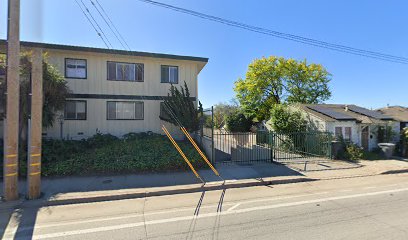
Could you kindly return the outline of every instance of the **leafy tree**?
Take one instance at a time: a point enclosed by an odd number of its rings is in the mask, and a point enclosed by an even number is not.
[[[230,132],[248,132],[250,129],[252,125],[252,118],[248,118],[247,116],[240,112],[234,112],[226,118],[226,122],[227,128]]]
[[[298,61],[291,59],[287,59],[280,57],[271,56],[257,59],[250,64],[247,71],[245,79],[238,79],[235,83],[234,89],[238,100],[247,115],[255,115],[259,121],[267,119],[270,113],[270,109],[276,104],[287,103],[303,103],[314,104],[322,102],[330,98],[331,94],[328,84],[331,79],[331,75],[321,64],[309,64],[305,61]]]
[[[168,96],[164,101],[164,111],[168,117],[159,117],[164,121],[171,123],[177,126],[179,123],[186,128],[190,132],[199,130],[200,126],[200,117],[203,116],[203,110],[201,102],[199,102],[199,109],[196,108],[194,102],[190,96],[190,93],[187,85],[184,81],[184,89],[181,85],[180,90],[172,85],[169,91]]]
[[[220,103],[215,105],[214,108],[214,127],[218,129],[225,125],[227,117],[238,111],[239,109],[238,105],[232,101],[230,102],[232,103]]]
[[[55,120],[57,112],[64,109],[65,101],[66,98],[69,93],[69,89],[64,78],[57,69],[47,62],[47,56],[43,55],[43,70],[43,118],[42,125],[46,128],[52,126]],[[30,53],[23,53],[20,62],[20,118],[19,122],[20,138],[25,139],[29,114],[29,100],[28,96],[30,91],[31,58]],[[5,55],[0,55],[0,72],[4,72],[6,68]],[[4,79],[0,79],[0,95],[5,96],[6,88]],[[5,97],[1,97],[0,102],[1,106],[5,106]]]
[[[290,110],[284,105],[279,104],[274,106],[271,111],[271,117],[270,122],[273,129],[277,132],[288,133],[303,132],[307,130],[307,122],[303,117],[301,113],[297,111],[292,111]]]

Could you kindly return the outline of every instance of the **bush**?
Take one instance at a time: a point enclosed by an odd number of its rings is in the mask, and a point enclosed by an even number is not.
[[[250,129],[252,125],[252,121],[251,118],[247,118],[243,113],[236,112],[238,113],[234,113],[228,116],[226,120],[227,126],[227,130],[231,132],[248,132]]]
[[[346,160],[357,161],[363,159],[364,155],[364,150],[359,146],[353,143],[346,144],[345,155]]]
[[[398,134],[395,132],[394,132],[391,126],[379,126],[377,132],[377,139],[378,143],[388,143],[392,142],[393,138]]]
[[[305,132],[307,128],[307,123],[300,112],[296,111],[291,111],[284,105],[276,105],[272,108],[271,113],[271,121],[270,121],[273,129],[277,132],[288,133],[301,132]]]
[[[49,176],[88,175],[111,174],[138,173],[147,172],[158,172],[184,170],[190,169],[169,140],[164,136],[158,134],[148,133],[132,133],[126,134],[122,139],[108,134],[98,134],[86,140],[77,141],[69,140],[44,140],[42,151],[42,176]],[[192,146],[190,142],[178,142],[180,147],[196,169],[207,167],[206,163],[202,160],[200,156]],[[26,159],[25,154],[20,153],[20,176],[26,176]]]

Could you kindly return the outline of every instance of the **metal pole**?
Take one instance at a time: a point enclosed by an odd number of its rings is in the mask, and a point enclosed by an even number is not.
[[[19,26],[20,10],[20,0],[8,0],[8,21],[7,44],[7,93],[6,116],[4,128],[4,172],[3,170],[4,178],[4,196],[6,201],[9,201],[18,199],[18,148],[19,126],[19,101],[20,85],[19,74],[20,52]]]
[[[31,85],[32,83],[31,98],[31,118],[29,121],[29,131],[28,150],[27,183],[28,183],[27,190],[27,195],[28,199],[35,199],[40,197],[41,175],[41,166],[42,122],[43,94],[43,72],[42,49],[34,49],[32,57],[32,78]]]
[[[214,144],[214,108],[212,105],[211,109],[212,117],[212,122],[211,127],[212,131],[212,135],[211,139],[212,143],[211,142],[212,148],[212,156],[211,160],[213,165],[215,163],[215,159]]]

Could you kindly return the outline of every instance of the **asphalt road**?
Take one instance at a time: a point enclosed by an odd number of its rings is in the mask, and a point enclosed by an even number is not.
[[[408,174],[389,175],[270,186],[255,187],[198,193],[106,202],[23,209],[0,211],[0,235],[5,239],[164,239],[312,239],[408,239]]]

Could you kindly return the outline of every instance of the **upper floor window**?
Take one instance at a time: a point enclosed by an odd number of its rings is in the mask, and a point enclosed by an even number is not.
[[[107,119],[110,120],[143,120],[144,118],[144,104],[143,102],[119,101],[108,101],[107,104]]]
[[[83,59],[74,59],[66,58],[65,61],[65,77],[67,78],[86,79],[87,77],[87,60]]]
[[[178,79],[179,71],[178,66],[174,66],[162,65],[161,68],[161,82],[164,83],[169,83],[176,84],[178,83]]]
[[[86,101],[70,100],[68,101],[66,101],[65,106],[64,118],[67,120],[86,120],[87,110],[86,105]]]
[[[135,64],[136,63],[129,63],[113,62],[109,62],[107,63],[108,75],[108,80],[124,81],[128,81],[143,82],[144,80],[144,65],[139,63]]]

